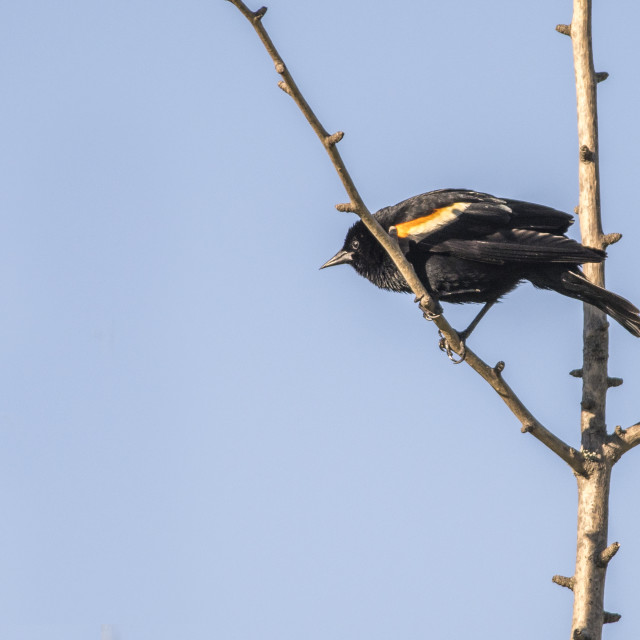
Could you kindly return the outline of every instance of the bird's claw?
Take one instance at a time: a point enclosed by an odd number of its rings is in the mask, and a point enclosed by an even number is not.
[[[437,301],[435,302],[436,310],[432,311],[424,304],[425,300],[425,296],[417,297],[416,295],[414,302],[418,304],[420,308],[423,312],[423,317],[427,320],[432,321],[442,316],[442,308]]]
[[[450,360],[455,364],[460,364],[465,360],[466,356],[466,347],[464,339],[461,333],[459,335],[461,348],[461,352],[458,354],[455,353],[447,340],[444,336],[440,330],[439,332],[440,338],[439,343],[439,347],[441,351],[445,352]],[[457,359],[454,354],[459,355]]]

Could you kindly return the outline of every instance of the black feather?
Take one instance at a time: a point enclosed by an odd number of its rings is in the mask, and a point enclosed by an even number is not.
[[[591,283],[580,273],[579,264],[602,262],[606,256],[605,251],[585,246],[563,235],[574,220],[571,215],[546,206],[515,200],[497,198],[488,194],[465,190],[446,189],[422,194],[381,210],[374,214],[387,233],[393,226],[402,249],[429,293],[435,298],[455,303],[478,302],[495,302],[525,280],[529,280],[537,287],[552,290],[595,306],[610,315],[635,336],[640,337],[640,313],[636,307],[623,298]],[[342,250],[324,266],[349,262],[359,273],[381,288],[408,293],[409,287],[386,253],[360,220],[348,231]]]

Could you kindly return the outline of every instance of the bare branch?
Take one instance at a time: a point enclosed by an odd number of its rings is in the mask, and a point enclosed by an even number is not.
[[[640,423],[637,423],[627,429],[625,433],[624,439],[628,450],[640,444]]]
[[[615,429],[614,434],[610,436],[608,445],[610,452],[610,458],[613,465],[621,458],[623,454],[640,444],[640,422],[639,422],[626,429],[622,429],[619,425]]]
[[[574,586],[574,582],[575,582],[573,577],[567,577],[559,575],[555,575],[552,577],[552,581],[560,586],[573,590]]]
[[[262,9],[255,13],[249,10],[242,0],[227,0],[241,11],[252,24],[272,59],[276,69],[283,79],[279,86],[292,97],[320,139],[328,153],[350,199],[350,203],[336,205],[338,210],[356,213],[389,255],[415,295],[420,308],[426,318],[434,322],[443,336],[446,345],[457,354],[465,357],[466,362],[488,382],[500,396],[523,426],[523,431],[529,432],[565,461],[577,474],[584,474],[584,459],[581,454],[558,438],[537,421],[501,376],[504,365],[491,368],[461,342],[458,335],[444,318],[439,303],[430,297],[394,238],[387,234],[368,210],[356,188],[336,147],[342,136],[338,134],[329,135],[303,96],[266,31],[260,19],[265,14]]]
[[[467,348],[466,362],[489,383],[502,399],[522,425],[522,432],[530,433],[568,464],[578,475],[586,475],[584,455],[564,442],[547,429],[535,418],[505,381],[500,373],[481,360],[474,352]]]
[[[338,134],[330,135],[323,126],[304,97],[263,25],[261,19],[266,9],[254,13],[240,0],[227,0],[236,7],[251,23],[274,63],[276,71],[283,77],[278,86],[291,96],[325,147],[350,199],[350,210],[357,214],[372,234],[386,251],[420,302],[420,307],[424,312],[437,313],[440,307],[429,295],[399,247],[391,241],[388,235],[368,210],[361,197],[336,147],[336,143],[339,141]],[[454,351],[459,352],[462,347],[457,334],[443,317],[439,316],[437,326],[443,333]]]

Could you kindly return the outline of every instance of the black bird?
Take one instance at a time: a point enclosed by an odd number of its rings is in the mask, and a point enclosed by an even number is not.
[[[425,193],[378,211],[374,215],[383,228],[396,236],[401,248],[429,293],[436,300],[454,303],[480,302],[486,305],[467,329],[459,335],[465,340],[490,307],[526,279],[540,289],[549,289],[590,304],[605,312],[635,336],[640,337],[640,311],[627,300],[588,281],[579,268],[582,263],[600,263],[607,257],[604,251],[584,246],[564,235],[574,218],[570,215],[549,207],[516,200],[497,198],[488,194],[466,190],[446,189]],[[320,268],[347,263],[378,287],[399,292],[410,292],[408,285],[384,250],[359,220],[349,229],[342,249]]]

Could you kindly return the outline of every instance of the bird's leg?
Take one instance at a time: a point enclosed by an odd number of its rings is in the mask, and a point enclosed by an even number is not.
[[[487,313],[495,303],[495,300],[487,302],[465,330],[461,332],[458,332],[459,337],[462,342],[465,342],[482,319]]]

